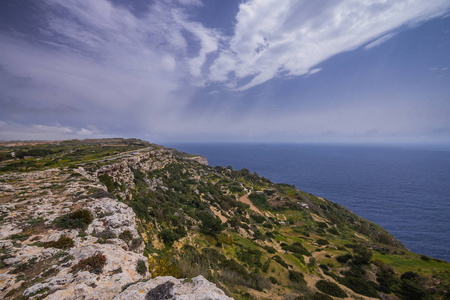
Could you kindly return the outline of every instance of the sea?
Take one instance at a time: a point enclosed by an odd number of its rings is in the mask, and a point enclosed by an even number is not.
[[[450,262],[450,147],[427,146],[359,145],[266,144],[252,144],[187,143],[164,145],[185,152],[206,156],[210,166],[231,166],[235,170],[245,168],[267,178],[276,183],[285,183],[294,185],[301,190],[327,199],[345,206],[356,214],[380,225],[390,232],[411,251]]]

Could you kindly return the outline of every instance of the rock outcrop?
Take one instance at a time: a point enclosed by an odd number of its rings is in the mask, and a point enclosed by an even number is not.
[[[214,284],[209,282],[201,275],[191,279],[179,279],[169,276],[158,277],[149,281],[137,283],[131,286],[114,298],[114,300],[195,300],[226,300],[233,299],[228,296]]]
[[[222,291],[201,276],[188,282],[169,277],[159,278],[147,281],[151,276],[148,272],[147,259],[143,254],[145,245],[137,230],[136,216],[132,209],[109,193],[104,185],[99,182],[98,176],[106,174],[126,188],[118,192],[119,196],[127,197],[134,186],[134,170],[144,172],[159,169],[175,161],[173,154],[164,148],[149,151],[127,154],[117,159],[104,162],[101,166],[85,164],[73,169],[51,169],[43,171],[6,173],[0,176],[0,263],[2,267],[0,277],[0,299],[13,299],[18,297],[48,299],[144,299],[152,290],[155,294],[164,282],[168,283],[172,286],[164,292],[172,295],[170,299],[229,299]],[[55,225],[55,220],[79,209],[88,210],[92,216],[92,220],[86,228],[62,228]],[[57,244],[63,236],[72,245],[66,246]],[[102,258],[102,264],[92,267],[97,262],[92,258]],[[151,186],[158,186],[159,181],[147,183]],[[138,271],[138,263],[145,266]]]

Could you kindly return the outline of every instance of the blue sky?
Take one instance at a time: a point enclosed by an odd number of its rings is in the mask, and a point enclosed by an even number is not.
[[[203,0],[95,0],[23,0],[19,1],[0,1],[0,140],[90,138],[115,136],[136,137],[155,142],[277,142],[362,143],[450,143],[450,2],[446,0],[283,0]]]

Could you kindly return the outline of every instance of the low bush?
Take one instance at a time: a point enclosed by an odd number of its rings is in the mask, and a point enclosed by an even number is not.
[[[95,274],[101,274],[106,263],[106,256],[102,253],[97,253],[92,256],[85,259],[79,261],[77,265],[76,265],[72,268],[72,272],[75,273],[79,271],[88,271]]]
[[[267,261],[262,265],[261,270],[265,273],[267,273],[268,270],[270,265],[270,261],[269,260]]]
[[[145,276],[147,272],[147,267],[145,263],[145,261],[140,259],[140,260],[137,261],[136,270],[141,276]]]
[[[334,227],[332,227],[328,229],[328,232],[334,235],[339,235],[339,234],[338,230]]]
[[[93,219],[94,219],[92,213],[88,210],[84,209],[80,209],[76,211],[75,212],[66,214],[55,219],[54,222],[57,226],[66,229],[74,229],[76,228],[85,229],[89,226],[88,225],[92,223]]]
[[[133,236],[130,230],[126,230],[122,232],[119,236],[119,238],[123,240],[124,242],[128,244],[128,242],[132,240],[133,238]]]
[[[283,250],[285,250],[298,254],[307,256],[311,256],[310,252],[305,248],[303,246],[300,242],[296,242],[291,245],[288,245],[284,243],[280,244],[281,245]]]
[[[319,243],[317,244],[324,246],[322,245],[327,245],[330,243],[325,239],[319,239],[315,242],[317,243]]]
[[[304,279],[304,275],[301,273],[296,271],[290,270],[287,272],[289,273],[289,277],[290,281],[301,285],[306,285],[306,281]]]
[[[96,234],[95,235],[96,237],[107,240],[108,239],[113,239],[117,237],[115,233],[109,230],[105,230]]]
[[[74,242],[71,238],[64,235],[61,235],[59,239],[56,241],[47,242],[43,243],[43,246],[46,248],[52,248],[65,249],[69,249],[74,246]]]
[[[259,224],[264,222],[265,221],[265,217],[258,214],[252,214],[251,216],[250,214],[251,219],[253,219],[256,223],[260,223]]]
[[[267,197],[263,194],[259,194],[253,193],[249,195],[249,199],[251,200],[254,205],[260,208],[266,208],[266,209],[270,207],[269,202],[268,204]]]
[[[144,240],[140,237],[133,239],[132,240],[129,246],[129,250],[132,251],[136,250],[142,245],[143,241]]]
[[[282,266],[287,269],[288,267],[288,265],[286,263],[280,256],[276,255],[272,257],[272,260],[276,261],[278,263]]]
[[[167,229],[163,229],[158,235],[158,236],[163,242],[165,246],[170,247],[174,244],[173,243],[179,239],[179,237],[176,233],[171,230],[166,228]]]
[[[333,298],[325,294],[323,294],[318,292],[313,295],[312,295],[310,299],[313,300],[333,300]]]
[[[275,254],[276,253],[276,249],[272,246],[263,246],[263,249],[267,251],[267,252],[271,254]]]
[[[369,282],[362,278],[358,277],[349,277],[351,276],[347,277],[339,278],[339,282],[352,290],[357,293],[363,295],[370,297],[378,297],[377,291],[374,285],[376,285],[375,283],[371,284]]]
[[[270,275],[269,279],[272,284],[280,284],[277,279],[271,276]]]
[[[349,260],[353,258],[353,256],[351,254],[347,253],[348,254],[341,255],[336,257],[336,259],[339,263],[344,264],[348,262]]]
[[[321,280],[316,283],[316,288],[320,291],[324,293],[335,297],[342,298],[346,298],[347,294],[335,283],[329,281],[323,280]]]
[[[107,175],[109,174],[104,174],[99,176],[98,177],[99,181],[105,185],[106,186],[109,193],[113,193],[117,186],[117,183],[115,183],[111,176]]]

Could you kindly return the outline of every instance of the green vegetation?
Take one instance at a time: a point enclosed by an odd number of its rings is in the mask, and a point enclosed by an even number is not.
[[[74,246],[74,242],[71,238],[64,235],[61,235],[57,241],[54,241],[43,243],[43,247],[47,248],[51,247],[52,248],[65,249],[69,249]]]
[[[147,267],[144,260],[138,260],[136,267],[136,270],[141,276],[145,276],[147,272]]]
[[[15,146],[14,143],[0,143],[0,162],[3,162],[0,166],[0,172],[19,171],[28,171],[39,170],[48,168],[65,167],[80,163],[95,161],[110,157],[124,152],[135,151],[152,145],[147,142],[136,139],[123,139],[117,138],[115,139],[104,139],[98,140],[94,139],[86,140],[72,140],[56,142],[49,142],[45,143],[33,142],[23,145]],[[13,151],[15,156],[10,156]]]
[[[130,206],[136,214],[139,237],[135,238],[129,229],[118,234],[130,251],[145,248],[144,253],[148,258],[148,268],[143,260],[136,263],[136,271],[143,276],[149,271],[152,277],[167,275],[183,278],[191,278],[201,274],[236,299],[286,298],[291,299],[320,299],[329,300],[333,297],[346,297],[345,286],[349,297],[357,299],[361,296],[379,297],[379,293],[395,295],[403,299],[410,299],[414,293],[418,299],[425,299],[429,294],[434,299],[445,298],[450,281],[450,265],[446,262],[422,255],[413,254],[381,227],[357,216],[340,205],[301,191],[288,184],[276,184],[246,169],[234,170],[230,167],[211,167],[199,164],[191,155],[151,145],[162,151],[150,156],[135,164],[127,159],[120,164],[130,169],[119,176],[104,166],[95,181],[104,185],[109,192],[93,187],[88,192],[74,197],[75,201],[82,199],[92,201],[104,197],[114,197]],[[99,161],[104,157],[117,156],[126,151],[134,151],[151,144],[121,140],[106,146],[72,143],[49,146],[48,154],[23,148],[23,158],[7,158],[0,167],[15,170],[22,163],[25,171],[56,166],[67,167],[67,181],[88,181],[87,177],[81,175],[74,169],[79,162],[89,174],[98,175],[99,166],[115,163],[110,161]],[[45,226],[81,229],[81,236],[94,217],[85,208],[59,217],[50,225],[44,225],[44,219],[23,220],[23,232],[9,237],[15,245],[30,243],[32,233]],[[98,253],[75,265],[71,271],[87,270],[97,274],[101,273],[107,258]],[[58,241],[40,244],[40,246],[67,249],[73,246],[73,241],[62,235]],[[109,243],[116,235],[108,230],[94,234],[100,243]],[[18,267],[18,273],[23,273],[39,263],[31,261]],[[66,253],[57,264],[66,263],[73,258]],[[63,189],[65,185],[57,183],[50,188]],[[259,209],[251,209],[246,197]],[[7,253],[1,253],[0,261],[9,257]],[[96,217],[104,216],[103,212],[96,211]],[[112,274],[123,272],[118,268]],[[36,145],[39,149],[47,147]]]
[[[346,298],[347,294],[335,283],[329,281],[323,280],[319,280],[316,284],[317,289],[322,292],[329,295],[340,298]]]
[[[101,274],[106,263],[106,256],[102,253],[96,253],[93,255],[85,259],[81,260],[72,268],[72,272],[75,273],[79,271],[88,271],[95,274]]]
[[[93,217],[92,213],[88,210],[82,209],[76,210],[78,211],[61,216],[54,220],[54,223],[59,227],[66,229],[76,229],[74,228],[86,229],[89,224],[93,222]]]

